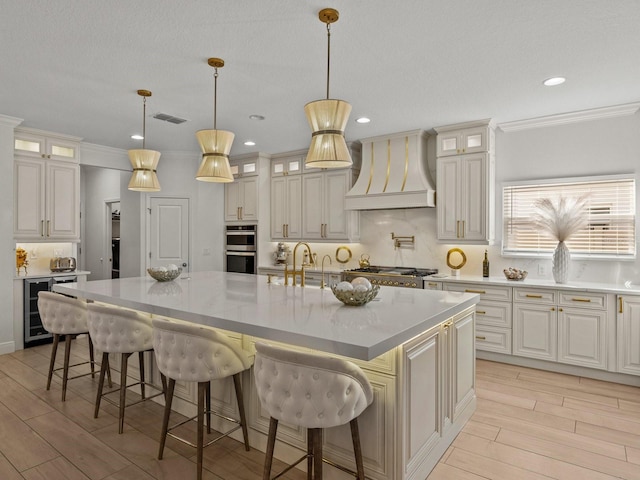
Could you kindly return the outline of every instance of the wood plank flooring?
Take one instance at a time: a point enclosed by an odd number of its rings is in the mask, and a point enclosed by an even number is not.
[[[479,360],[477,364],[477,411],[429,476],[428,480],[531,479],[561,479],[600,480],[620,478],[640,480],[640,388]],[[117,410],[105,401],[98,418],[93,419],[93,404],[97,380],[87,377],[70,382],[66,402],[60,402],[60,381],[55,378],[50,392],[45,390],[50,346],[44,345],[0,356],[0,480],[167,480],[195,478],[195,451],[169,438],[163,461],[157,460],[158,437],[162,415],[162,406],[149,402],[127,409],[124,435],[117,435]],[[264,454],[254,449],[246,453],[241,443],[226,439],[205,450],[205,480],[260,480]],[[85,346],[81,339],[73,347],[72,363],[86,359]],[[292,480],[307,478],[303,472],[293,470],[285,478]]]

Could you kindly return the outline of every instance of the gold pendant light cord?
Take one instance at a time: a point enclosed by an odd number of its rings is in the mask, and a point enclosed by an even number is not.
[[[214,66],[214,97],[213,108],[214,126],[214,130],[217,130],[217,86],[218,72],[218,68]]]
[[[327,29],[327,81],[326,98],[329,99],[330,97],[329,89],[330,81],[330,35],[331,37],[330,28],[330,23],[326,23]]]
[[[147,96],[143,97],[143,142],[142,147],[143,151],[145,149],[146,133],[146,97]]]

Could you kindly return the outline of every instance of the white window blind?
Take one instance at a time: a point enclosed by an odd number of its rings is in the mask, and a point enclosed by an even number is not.
[[[535,254],[552,252],[558,243],[554,238],[536,228],[533,219],[536,210],[534,204],[535,200],[543,198],[556,199],[560,196],[577,198],[587,194],[586,214],[587,220],[585,227],[575,234],[566,242],[572,254],[619,258],[634,258],[636,253],[635,224],[635,179],[630,177],[617,176],[594,179],[577,179],[573,180],[541,182],[503,186],[503,254]]]

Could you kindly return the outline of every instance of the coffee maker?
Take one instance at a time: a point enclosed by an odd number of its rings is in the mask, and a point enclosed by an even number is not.
[[[274,252],[275,264],[278,265],[286,265],[287,261],[290,251],[289,247],[283,242],[278,242],[276,252]]]

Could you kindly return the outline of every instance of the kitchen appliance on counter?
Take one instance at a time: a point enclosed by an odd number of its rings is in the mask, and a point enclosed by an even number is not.
[[[290,252],[289,246],[282,242],[278,242],[276,252],[274,252],[275,265],[286,265]]]
[[[225,251],[226,265],[226,271],[231,272],[253,274],[257,274],[257,225],[228,225],[226,228],[226,247]]]
[[[76,259],[73,257],[55,257],[50,260],[50,270],[53,272],[71,272],[76,270]]]
[[[409,288],[424,288],[423,283],[423,277],[438,273],[438,269],[421,269],[410,267],[396,267],[371,266],[367,267],[342,271],[342,281],[351,281],[357,277],[365,277],[374,285],[391,286]]]

